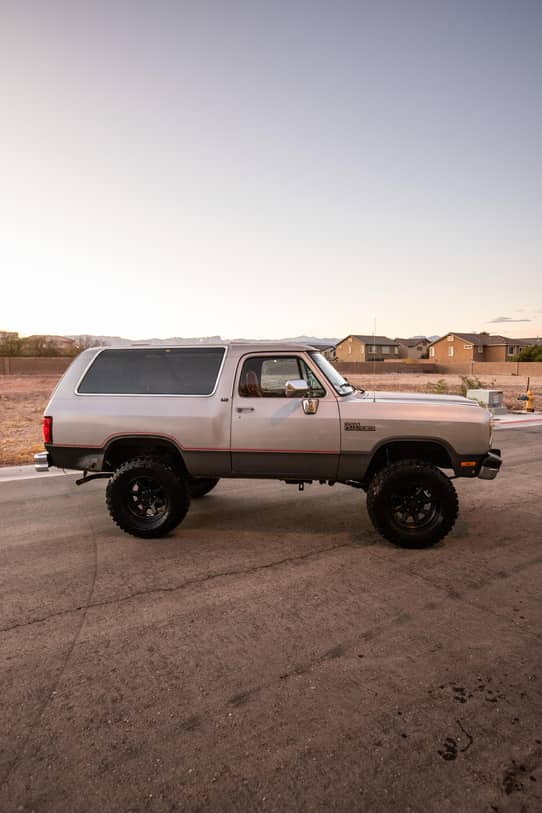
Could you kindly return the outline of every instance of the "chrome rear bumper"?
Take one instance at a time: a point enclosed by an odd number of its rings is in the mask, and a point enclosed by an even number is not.
[[[41,452],[34,455],[34,460],[35,468],[37,472],[44,472],[49,470],[49,456],[48,452]]]

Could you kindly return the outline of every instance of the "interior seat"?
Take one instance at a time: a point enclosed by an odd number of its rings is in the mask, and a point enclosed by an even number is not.
[[[247,370],[245,378],[245,392],[248,397],[263,397],[263,393],[261,389],[259,384],[259,380],[257,374],[252,370]]]

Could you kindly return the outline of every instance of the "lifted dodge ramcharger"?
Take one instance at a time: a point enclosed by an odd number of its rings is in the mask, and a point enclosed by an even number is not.
[[[218,345],[104,348],[87,349],[74,360],[55,390],[46,409],[43,426],[46,451],[35,455],[36,469],[45,470],[50,466],[84,471],[78,485],[99,477],[107,478],[106,503],[114,522],[124,531],[145,538],[164,536],[179,524],[188,511],[190,499],[205,496],[222,477],[278,479],[304,487],[305,483],[343,484],[366,490],[368,514],[377,530],[388,540],[403,547],[427,547],[444,538],[454,525],[458,511],[457,495],[451,480],[458,477],[494,479],[501,465],[500,451],[492,448],[491,415],[476,402],[457,396],[363,391],[353,386],[313,347],[298,344],[237,342]]]

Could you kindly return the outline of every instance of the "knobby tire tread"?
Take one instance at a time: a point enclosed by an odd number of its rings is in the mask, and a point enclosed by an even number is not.
[[[156,538],[164,536],[180,524],[188,512],[190,501],[190,495],[186,482],[178,476],[171,466],[152,456],[142,456],[127,461],[118,467],[108,484],[106,490],[106,504],[110,515],[116,525],[125,533],[143,538]],[[122,480],[128,473],[138,469],[153,471],[161,476],[166,475],[166,486],[169,492],[169,511],[163,523],[153,528],[137,527],[136,520],[127,516],[122,504],[122,493],[121,488]]]
[[[407,548],[419,548],[430,547],[443,539],[452,529],[458,516],[459,506],[457,494],[453,485],[447,476],[436,467],[420,460],[410,459],[393,463],[375,474],[367,491],[367,509],[372,522],[376,530],[386,539],[393,544]],[[408,534],[399,530],[391,525],[389,516],[382,511],[381,494],[391,480],[401,476],[429,474],[435,481],[439,483],[442,489],[442,501],[444,505],[444,514],[439,525],[424,534],[423,532],[417,537],[413,534]]]

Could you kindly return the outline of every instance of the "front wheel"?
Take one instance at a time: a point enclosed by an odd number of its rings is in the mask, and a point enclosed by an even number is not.
[[[125,532],[143,538],[151,538],[164,536],[181,522],[188,510],[190,497],[186,483],[168,466],[157,459],[146,457],[140,457],[125,462],[116,471],[108,483],[106,491],[106,501],[109,512],[115,523]]]
[[[392,464],[376,474],[370,483],[367,493],[367,506],[369,515],[376,529],[389,541],[399,546],[409,548],[425,548],[433,545],[445,537],[454,526],[458,513],[458,501],[456,491],[450,479],[434,466],[417,460],[406,460]]]

